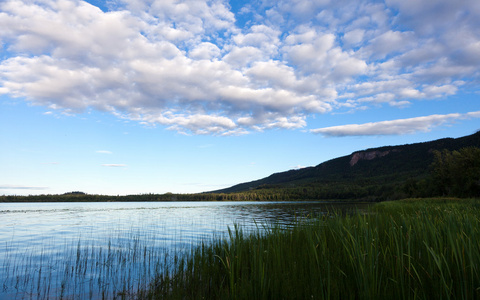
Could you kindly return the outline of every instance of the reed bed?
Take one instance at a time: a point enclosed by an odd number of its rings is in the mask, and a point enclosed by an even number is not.
[[[238,225],[231,229],[227,238],[209,243],[204,243],[190,251],[188,255],[175,259],[174,264],[159,274],[146,291],[137,296],[146,299],[476,299],[480,298],[480,200],[431,199],[386,202],[375,205],[365,214],[354,214],[340,217],[338,212],[333,211],[326,215],[305,221],[299,221],[293,226],[272,226],[260,228],[246,235]]]
[[[173,247],[169,242],[158,240],[154,242],[150,239],[146,239],[144,234],[137,233],[132,231],[127,237],[123,233],[117,237],[113,236],[107,241],[96,241],[79,237],[77,241],[63,242],[52,240],[50,247],[40,248],[32,247],[21,253],[16,252],[14,245],[6,245],[2,254],[3,258],[0,266],[3,276],[0,280],[0,299],[137,299],[148,287],[152,279],[175,261],[175,256],[179,256],[190,251],[191,246],[187,245]],[[51,249],[57,249],[54,254]]]

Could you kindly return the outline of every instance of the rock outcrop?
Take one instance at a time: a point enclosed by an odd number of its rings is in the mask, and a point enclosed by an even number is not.
[[[372,160],[378,157],[383,157],[387,155],[391,152],[396,152],[395,148],[394,150],[380,151],[369,151],[359,152],[353,153],[350,162],[350,166],[354,166],[358,161],[363,160]]]

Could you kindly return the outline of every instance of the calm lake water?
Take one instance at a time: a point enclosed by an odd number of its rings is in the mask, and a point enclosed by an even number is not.
[[[146,288],[153,277],[172,261],[174,256],[186,253],[196,245],[226,236],[228,229],[238,224],[246,231],[274,223],[287,225],[308,215],[317,215],[333,209],[349,210],[366,207],[366,205],[338,204],[315,202],[106,202],[102,203],[0,203],[0,299],[96,299],[121,297],[134,298],[134,291]]]

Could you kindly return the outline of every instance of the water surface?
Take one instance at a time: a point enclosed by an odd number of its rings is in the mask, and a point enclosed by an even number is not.
[[[350,204],[333,204],[318,202],[116,202],[86,203],[0,203],[0,299],[53,299],[62,297],[68,299],[92,299],[111,298],[146,287],[152,278],[176,255],[180,255],[201,242],[207,242],[223,237],[235,223],[243,227],[246,231],[274,223],[286,225],[293,223],[296,219],[323,213],[327,210],[335,209],[350,210],[354,207]]]

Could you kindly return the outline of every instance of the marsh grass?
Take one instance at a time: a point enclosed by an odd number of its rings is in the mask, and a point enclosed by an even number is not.
[[[0,267],[7,276],[1,279],[1,299],[390,299],[480,299],[480,199],[465,200],[445,199],[413,200],[379,203],[366,212],[352,214],[334,210],[308,219],[300,218],[292,224],[259,225],[255,228],[234,225],[225,236],[210,236],[194,247],[181,241],[174,247],[156,238],[153,232],[150,237],[131,229],[130,234],[119,234],[118,239],[113,232],[110,240],[101,242],[80,237],[58,250],[58,241],[52,239],[45,248],[32,247],[19,254],[13,242],[4,244]],[[189,237],[178,234],[174,238],[180,240]]]
[[[113,237],[106,242],[96,242],[80,237],[76,242],[63,243],[63,248],[57,249],[54,254],[50,250],[40,249],[33,247],[21,253],[16,252],[13,246],[6,244],[3,256],[3,262],[0,267],[5,275],[1,280],[1,288],[0,299],[137,299],[140,293],[144,292],[153,278],[165,268],[172,264],[176,256],[189,251],[190,247],[180,248],[172,248],[167,242],[157,241],[153,243],[139,239],[140,234],[132,232],[128,238]],[[52,245],[46,248],[57,248],[56,241],[52,240]]]
[[[191,250],[189,255],[176,259],[174,265],[159,274],[146,292],[140,296],[147,299],[475,299],[480,298],[480,200],[431,199],[386,202],[376,205],[366,214],[354,214],[341,217],[334,211],[324,216],[305,221],[298,221],[293,227],[273,226],[259,228],[252,233],[246,234],[237,226],[231,229],[227,238],[204,244]]]

